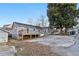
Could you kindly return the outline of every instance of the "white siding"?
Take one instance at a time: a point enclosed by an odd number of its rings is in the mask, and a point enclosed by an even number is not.
[[[17,31],[16,25],[14,25],[12,31],[11,29],[12,38],[17,38],[17,34],[18,36]]]
[[[17,37],[17,33],[16,29],[12,29],[11,34],[12,34],[12,38],[16,38]]]
[[[40,34],[40,33],[39,29],[38,29],[34,27],[29,27],[29,34]]]
[[[1,30],[0,31],[0,43],[4,42],[8,42],[8,33]]]

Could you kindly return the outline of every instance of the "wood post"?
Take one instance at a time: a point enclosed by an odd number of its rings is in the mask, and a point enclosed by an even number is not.
[[[22,41],[23,39],[23,33],[22,35]]]
[[[35,37],[36,39],[36,34]]]
[[[30,40],[32,37],[32,35],[30,35]]]
[[[22,41],[23,39],[23,30],[22,32]]]

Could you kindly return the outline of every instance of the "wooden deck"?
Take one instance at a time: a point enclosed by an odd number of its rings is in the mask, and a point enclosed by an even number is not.
[[[22,40],[35,38],[39,37],[39,34],[27,34],[25,35],[21,35],[17,37]]]

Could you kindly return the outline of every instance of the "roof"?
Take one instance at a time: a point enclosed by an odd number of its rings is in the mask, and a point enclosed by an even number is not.
[[[7,24],[2,27],[6,28],[12,28],[12,24]]]
[[[41,28],[40,26],[31,25],[22,23],[17,22],[13,22],[13,24],[17,24],[26,26],[30,26],[34,27]]]
[[[0,30],[5,32],[9,33],[9,32],[2,28],[0,28]]]
[[[39,28],[50,28],[48,27],[42,27],[34,25],[26,24],[17,22],[13,22],[13,24],[17,24],[25,26],[29,26]]]

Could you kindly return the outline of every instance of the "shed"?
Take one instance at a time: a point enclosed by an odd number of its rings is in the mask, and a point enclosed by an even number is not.
[[[2,29],[0,29],[0,43],[7,42],[8,42],[8,32]]]

